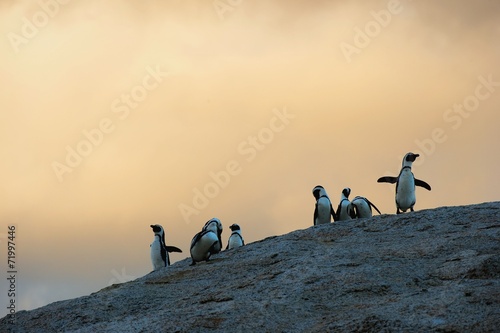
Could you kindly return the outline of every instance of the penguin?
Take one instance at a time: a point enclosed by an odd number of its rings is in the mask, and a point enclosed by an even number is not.
[[[371,207],[373,207],[380,215],[381,213],[377,207],[366,198],[360,196],[356,196],[352,201],[349,209],[351,218],[363,218],[372,217],[372,211]]]
[[[391,184],[396,183],[396,191],[395,196],[396,208],[396,215],[405,212],[409,209],[413,213],[416,201],[415,186],[419,186],[431,191],[431,186],[424,181],[415,178],[411,170],[412,165],[413,163],[419,155],[409,152],[404,157],[402,161],[402,167],[398,176],[399,177],[387,176],[381,177],[376,181],[380,183],[386,182]]]
[[[337,221],[350,220],[351,218],[350,214],[349,213],[350,202],[348,198],[351,192],[351,188],[344,188],[341,194],[341,200],[338,206],[336,214],[336,219]]]
[[[336,215],[329,198],[323,186],[319,185],[314,187],[312,192],[315,199],[316,199],[316,203],[314,212],[313,225],[325,224],[331,222],[330,215],[335,222]]]
[[[228,244],[226,248],[226,250],[230,250],[234,248],[240,247],[245,245],[243,237],[241,235],[241,230],[239,225],[237,224],[233,224],[228,228],[230,228],[232,232],[228,240]]]
[[[164,231],[161,225],[155,224],[157,225],[150,225],[154,233],[154,241],[150,244],[151,259],[153,266],[154,270],[166,267],[170,265],[169,252],[177,252],[182,253],[182,250],[174,246],[166,246],[165,239]]]
[[[202,229],[202,231],[210,230],[214,232],[217,235],[219,243],[215,246],[214,250],[214,254],[218,253],[222,250],[222,246],[221,235],[223,230],[223,226],[218,218],[213,218],[206,222],[206,223]]]
[[[217,253],[216,250],[220,243],[218,236],[214,231],[210,230],[203,230],[194,236],[191,242],[190,248],[190,252],[192,260],[191,266],[195,265],[196,263],[204,260],[208,262],[211,255]]]

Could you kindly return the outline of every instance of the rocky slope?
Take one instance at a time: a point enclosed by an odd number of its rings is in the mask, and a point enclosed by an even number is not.
[[[166,270],[151,273],[131,282],[111,286],[89,296],[53,303],[39,309],[18,312],[15,332],[244,332],[495,332],[500,328],[500,202],[459,207],[446,207],[400,215],[384,215],[366,219],[324,225],[296,231],[280,237],[271,237],[216,256],[212,261],[191,267],[189,259],[178,262]],[[7,321],[5,317],[0,322],[1,332],[7,331]]]

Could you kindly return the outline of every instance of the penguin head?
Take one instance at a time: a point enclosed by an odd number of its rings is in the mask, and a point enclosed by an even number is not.
[[[402,163],[402,167],[408,166],[411,167],[413,162],[417,159],[416,158],[420,156],[419,154],[415,154],[411,152],[408,152],[404,157]]]
[[[223,227],[220,221],[221,220],[217,218],[213,218],[206,222],[206,223],[202,229],[202,231],[209,230],[211,230],[220,236],[223,230]]]
[[[231,231],[240,230],[241,230],[239,225],[237,224],[233,224],[229,227]]]
[[[318,185],[314,187],[312,191],[313,195],[317,201],[321,196],[325,195],[325,196],[327,195],[325,190],[322,185]]]
[[[155,224],[157,225],[150,225],[150,226],[155,234],[156,235],[158,235],[163,236],[164,232],[163,227],[161,225]]]
[[[344,199],[348,199],[349,196],[351,192],[351,189],[349,188],[344,188],[342,192],[342,196],[346,198]]]

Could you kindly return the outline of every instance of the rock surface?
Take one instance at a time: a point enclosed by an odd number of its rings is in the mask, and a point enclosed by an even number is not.
[[[458,207],[445,207],[399,215],[385,215],[312,227],[277,237],[271,237],[213,257],[212,261],[189,267],[190,259],[179,261],[167,269],[152,273],[128,283],[113,285],[88,296],[53,303],[38,309],[17,312],[15,332],[244,332],[498,332],[500,325],[500,202]],[[1,331],[8,329],[6,317],[0,320]]]

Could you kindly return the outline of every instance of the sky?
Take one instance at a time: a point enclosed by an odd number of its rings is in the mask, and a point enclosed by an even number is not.
[[[110,1],[45,1],[0,1],[0,152],[4,157],[0,167],[0,248],[2,276],[8,277],[8,226],[15,228],[15,310],[33,309],[55,301],[86,295],[113,284],[144,276],[152,270],[148,245],[154,240],[150,224],[163,225],[167,243],[181,248],[184,253],[170,255],[173,262],[189,257],[189,242],[209,218],[219,217],[224,227],[222,238],[225,247],[231,223],[240,224],[246,243],[312,226],[314,203],[312,187],[323,184],[336,209],[343,188],[351,187],[353,196],[367,196],[384,214],[395,214],[394,185],[377,183],[378,177],[398,174],[403,156],[410,151],[421,154],[413,166],[414,175],[432,185],[432,192],[418,187],[416,210],[500,200],[498,171],[500,132],[500,2],[484,0],[402,1],[266,1],[262,0]],[[1,317],[8,312],[10,283],[3,277],[0,283]]]

